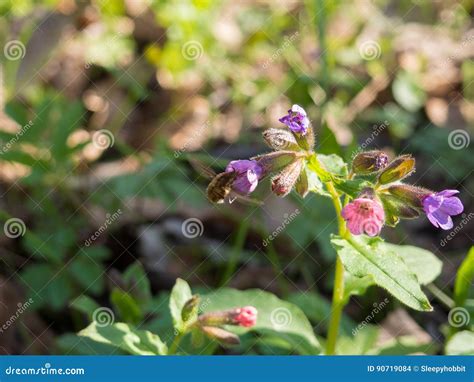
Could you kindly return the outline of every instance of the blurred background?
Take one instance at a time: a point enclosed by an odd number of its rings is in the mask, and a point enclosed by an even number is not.
[[[209,291],[224,286],[265,289],[300,306],[312,322],[317,335],[326,332],[335,256],[328,236],[337,230],[330,200],[311,195],[304,199],[292,195],[282,200],[270,194],[270,184],[263,182],[254,195],[265,203],[260,208],[237,203],[214,206],[205,199],[207,180],[191,165],[194,159],[220,172],[230,160],[246,158],[267,151],[260,136],[264,128],[281,126],[278,120],[294,102],[306,108],[316,133],[317,151],[325,154],[336,153],[349,161],[359,150],[379,148],[391,154],[414,153],[418,169],[409,181],[435,190],[458,189],[466,210],[451,232],[436,230],[424,217],[382,232],[389,242],[416,245],[434,252],[443,263],[443,272],[428,293],[436,310],[432,314],[408,313],[394,300],[375,318],[377,342],[386,343],[406,335],[414,352],[439,353],[448,310],[441,300],[451,293],[456,270],[473,241],[474,150],[471,141],[474,118],[474,30],[472,1],[382,0],[331,1],[91,0],[14,0],[0,3],[0,148],[0,218],[4,229],[0,237],[0,322],[11,322],[0,335],[0,352],[7,354],[97,354],[101,349],[73,335],[91,320],[85,313],[95,306],[110,306],[121,320],[130,320],[158,332],[162,329],[165,296],[178,276],[188,281],[195,290]],[[347,307],[342,329],[348,331],[371,311],[373,301],[383,301],[386,293],[372,287],[364,297],[354,297]],[[125,309],[118,303],[117,294],[138,283],[145,292]],[[274,348],[255,346],[254,353],[275,354]]]

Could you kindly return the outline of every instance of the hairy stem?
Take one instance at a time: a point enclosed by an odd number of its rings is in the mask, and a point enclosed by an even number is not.
[[[340,322],[344,305],[344,268],[339,256],[337,256],[336,263],[334,285],[330,319],[326,347],[326,355],[334,355],[335,353],[336,345]],[[347,237],[350,235],[346,228],[345,222],[341,215],[342,207],[340,198],[332,182],[327,182],[326,186],[332,198],[338,221],[339,235],[342,237]]]
[[[181,333],[177,334],[174,338],[172,343],[169,348],[168,353],[168,355],[172,355],[176,354],[179,344],[184,336],[185,335],[185,331]]]

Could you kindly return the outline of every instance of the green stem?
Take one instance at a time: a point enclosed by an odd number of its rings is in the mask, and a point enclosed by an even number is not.
[[[335,353],[337,339],[343,308],[345,304],[344,299],[344,267],[338,255],[337,257],[336,262],[333,296],[331,310],[331,316],[329,324],[326,347],[326,355],[334,355]],[[341,215],[342,207],[340,198],[332,182],[327,182],[326,186],[332,198],[337,217],[340,236],[346,238],[350,235],[346,228],[345,222]]]
[[[455,305],[455,303],[453,299],[452,299],[447,295],[433,283],[431,283],[426,286],[429,291],[442,303],[449,309],[452,309]]]
[[[182,332],[182,333],[177,334],[174,338],[172,343],[169,348],[168,353],[168,355],[172,355],[176,354],[179,344],[184,336],[186,332]]]
[[[230,280],[236,268],[238,263],[239,257],[244,246],[245,241],[249,228],[249,219],[242,220],[237,232],[236,238],[233,247],[228,263],[223,276],[220,282],[219,286],[224,287]]]

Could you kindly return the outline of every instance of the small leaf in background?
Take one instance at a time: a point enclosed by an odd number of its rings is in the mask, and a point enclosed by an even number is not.
[[[375,284],[373,277],[369,275],[362,277],[357,277],[348,272],[345,272],[344,277],[345,281],[344,282],[344,301],[348,301],[351,295],[364,295],[369,287]]]
[[[103,326],[94,322],[77,334],[80,336],[86,337],[98,342],[114,346],[134,355],[163,355],[167,354],[167,347],[156,334],[143,330],[138,330],[124,323],[116,323],[111,325]]]
[[[432,308],[426,296],[421,290],[417,279],[413,272],[409,269],[400,256],[388,248],[384,247],[382,239],[368,239],[364,237],[352,238],[348,241],[335,235],[331,241],[342,261],[346,270],[357,277],[372,276],[375,283],[385,289],[403,303],[414,309],[422,311],[431,311]]]
[[[249,329],[229,325],[226,329],[239,335],[243,334],[251,330],[262,334],[271,333],[277,334],[288,343],[290,343],[297,352],[301,354],[319,354],[320,348],[318,341],[315,336],[311,324],[300,308],[293,304],[282,300],[270,293],[256,289],[243,291],[228,288],[224,288],[202,296],[202,308],[204,312],[208,312],[222,310],[250,305],[255,307],[258,312],[258,316],[256,325]]]
[[[182,318],[182,310],[187,301],[192,298],[192,294],[191,289],[187,282],[179,278],[178,278],[171,292],[170,296],[169,305],[170,311],[173,321],[174,328],[179,332],[183,331],[185,324]]]
[[[409,73],[404,71],[400,71],[397,75],[393,83],[392,87],[393,95],[396,101],[408,111],[414,112],[420,109],[423,105],[426,99],[426,95],[425,93],[418,83],[417,79],[413,75]]]
[[[417,276],[418,282],[422,285],[426,285],[434,281],[441,273],[443,264],[432,252],[418,247],[407,245],[398,245],[387,243],[383,243],[381,246],[400,255],[410,270]]]
[[[445,355],[474,355],[474,332],[466,330],[457,333],[453,335],[447,343],[445,349]]]
[[[141,304],[139,305],[145,305],[149,303],[152,297],[150,283],[146,273],[141,263],[137,261],[131,265],[127,268],[123,275],[123,280],[126,284],[128,288],[128,292]]]
[[[472,283],[474,279],[474,247],[471,247],[466,257],[459,268],[456,277],[455,285],[454,290],[454,298],[457,306],[463,306],[466,300],[469,296],[469,293],[473,291]]]
[[[94,311],[95,311],[100,308],[100,305],[91,298],[88,296],[84,295],[80,295],[71,302],[70,306],[75,309],[81,312],[86,314],[91,321],[93,316]]]
[[[117,288],[114,288],[111,293],[110,298],[111,302],[118,313],[120,318],[126,323],[137,324],[142,321],[143,317],[140,306],[130,294]]]

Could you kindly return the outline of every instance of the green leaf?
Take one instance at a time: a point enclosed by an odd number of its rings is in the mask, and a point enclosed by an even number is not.
[[[412,112],[416,111],[422,107],[426,98],[426,94],[418,83],[417,79],[411,74],[405,71],[400,71],[395,79],[393,83],[392,88],[393,95],[396,101],[407,110]]]
[[[111,293],[110,299],[112,304],[113,304],[122,320],[128,323],[134,324],[138,324],[142,320],[143,316],[140,307],[133,297],[128,293],[117,288],[114,288]]]
[[[93,314],[94,311],[100,308],[100,305],[96,303],[93,299],[86,295],[80,295],[71,302],[70,306],[75,309],[81,312],[86,314],[90,318],[92,318]]]
[[[139,303],[144,305],[149,303],[152,298],[150,284],[149,280],[147,276],[141,263],[137,261],[133,264],[127,268],[123,275],[123,279],[127,286],[129,291],[133,296]]]
[[[226,329],[240,335],[244,334],[250,330],[258,332],[263,335],[270,334],[277,334],[294,348],[299,354],[319,354],[320,348],[318,341],[315,336],[311,325],[307,318],[300,308],[293,304],[282,300],[270,293],[258,289],[254,289],[243,291],[227,288],[223,288],[214,292],[202,296],[202,308],[204,312],[222,310],[249,305],[254,306],[258,311],[258,317],[256,325],[251,328],[247,328],[231,326],[227,326]]]
[[[369,287],[375,284],[373,277],[369,275],[362,277],[357,277],[348,272],[345,272],[344,277],[345,281],[344,282],[344,301],[347,302],[352,295],[364,295]]]
[[[330,194],[324,190],[323,184],[319,177],[318,176],[314,171],[311,171],[306,168],[302,170],[306,171],[308,183],[308,191],[316,193],[321,195],[330,197]]]
[[[192,296],[191,289],[187,282],[179,278],[178,278],[171,292],[169,304],[170,311],[173,321],[173,326],[177,331],[182,332],[184,329],[185,324],[182,319],[182,310],[185,304]]]
[[[344,355],[361,355],[366,354],[373,348],[374,348],[379,335],[379,329],[374,325],[366,325],[360,329],[355,336],[343,336],[339,338],[337,345],[337,354]]]
[[[110,325],[101,327],[95,322],[94,322],[77,334],[80,336],[86,337],[98,342],[114,346],[134,355],[167,355],[167,347],[156,334],[143,330],[138,330],[124,323],[117,323]]]
[[[446,355],[474,355],[474,332],[466,330],[457,333],[453,335],[446,345],[445,350]]]
[[[365,237],[351,238],[350,241],[343,239],[336,235],[331,241],[342,261],[346,270],[357,277],[372,276],[375,283],[385,289],[403,303],[414,309],[422,311],[431,311],[432,308],[426,296],[421,290],[417,279],[404,262],[401,256],[383,245],[384,243],[379,239],[369,239]]]
[[[337,190],[347,194],[352,198],[356,198],[359,194],[363,188],[372,186],[369,182],[363,179],[356,179],[348,180],[334,177],[333,179],[334,185]]]
[[[458,270],[456,277],[454,291],[454,299],[457,306],[463,306],[465,302],[469,295],[469,292],[473,290],[472,285],[472,281],[474,278],[474,245],[469,251]]]
[[[378,355],[401,355],[420,354],[418,353],[427,354],[434,354],[438,351],[438,345],[432,342],[422,343],[421,344],[419,339],[414,336],[399,336],[381,345],[374,348],[369,354]]]
[[[342,158],[335,154],[326,155],[318,154],[317,157],[318,160],[326,170],[335,175],[340,176],[347,176],[347,165]]]
[[[421,285],[426,285],[434,281],[441,273],[443,264],[432,252],[418,247],[407,245],[398,245],[387,243],[383,243],[382,246],[396,253],[401,256],[408,267],[417,277],[418,281]]]

